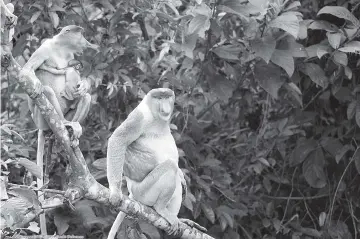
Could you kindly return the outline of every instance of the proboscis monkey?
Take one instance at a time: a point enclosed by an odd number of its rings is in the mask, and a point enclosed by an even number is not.
[[[176,232],[179,226],[180,220],[186,223],[186,219],[178,219],[177,215],[181,207],[183,188],[186,194],[186,182],[183,174],[181,170],[178,166],[178,150],[170,130],[169,124],[171,115],[174,107],[175,96],[172,90],[165,88],[159,88],[149,91],[138,106],[129,114],[127,118],[114,132],[109,139],[107,153],[107,175],[109,183],[110,195],[110,202],[114,205],[118,205],[122,199],[122,195],[121,186],[123,173],[127,183],[127,187],[130,194],[129,197],[147,206],[151,206],[163,217],[171,224],[170,234]],[[113,239],[125,215],[122,211],[117,217],[108,235],[108,239]]]
[[[63,116],[69,111],[74,102],[60,95],[66,90],[68,85],[66,80],[69,76],[68,72],[73,72],[70,74],[77,74],[69,64],[73,60],[75,54],[81,54],[85,48],[92,48],[97,50],[97,46],[88,42],[82,34],[83,28],[77,26],[72,25],[64,27],[57,35],[52,38],[45,41],[32,55],[19,74],[25,75],[35,71],[35,74],[42,84],[44,93],[52,104],[62,120],[65,124],[69,121]],[[76,112],[73,118],[69,119],[71,121],[81,122],[86,116],[89,110],[91,97],[86,92],[88,85],[87,81],[80,81],[79,84],[78,89],[74,89],[74,93],[81,97],[76,108]],[[42,116],[38,108],[30,98],[29,100],[29,107],[32,112],[32,116],[38,128],[42,130],[50,129]],[[38,86],[37,91],[42,90]],[[78,80],[77,76],[74,80]]]
[[[71,121],[82,122],[88,114],[90,108],[90,104],[91,98],[90,94],[86,92],[88,88],[87,81],[81,79],[80,74],[80,69],[84,68],[80,61],[74,59],[69,61],[67,68],[61,69],[50,67],[46,64],[43,64],[39,69],[47,71],[53,74],[60,75],[65,75],[65,86],[64,90],[60,94],[61,100],[66,103],[67,110],[74,109],[76,110],[75,114],[72,117]]]
[[[82,53],[85,48],[92,48],[97,50],[98,46],[90,43],[83,37],[83,28],[75,25],[70,25],[65,27],[56,35],[52,38],[45,40],[41,45],[31,56],[27,62],[20,71],[19,78],[28,79],[34,83],[34,91],[33,95],[39,95],[42,91],[54,107],[57,113],[65,125],[74,125],[63,117],[70,109],[74,102],[60,95],[67,88],[66,79],[67,74],[55,74],[48,69],[53,67],[53,71],[69,67],[69,62],[74,60],[74,56]],[[32,113],[32,117],[39,130],[38,135],[37,164],[43,169],[43,162],[44,140],[43,130],[49,129],[49,126],[41,114],[40,110],[33,100],[29,98],[29,107]],[[86,116],[89,110],[90,104],[90,97],[86,92],[87,82],[81,81],[74,94],[78,94],[80,99],[77,103],[75,115],[69,120],[78,122],[83,120]],[[42,188],[43,182],[43,174],[39,180],[38,178],[37,186]],[[79,130],[73,131],[76,138],[80,137],[81,131],[81,126]]]

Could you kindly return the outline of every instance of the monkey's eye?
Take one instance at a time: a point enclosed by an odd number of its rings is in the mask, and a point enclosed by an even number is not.
[[[70,32],[70,29],[66,29],[65,32]]]

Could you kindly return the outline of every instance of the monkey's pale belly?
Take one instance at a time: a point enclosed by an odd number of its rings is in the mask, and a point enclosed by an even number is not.
[[[178,153],[176,145],[174,140],[170,134],[171,138],[170,140],[169,137],[159,137],[157,138],[141,137],[131,144],[126,151],[124,167],[124,175],[132,180],[140,182],[145,178],[147,174],[151,172],[156,166],[168,160],[173,160],[178,164]]]
[[[36,71],[36,75],[40,80],[41,78],[41,83],[45,86],[49,86],[53,89],[56,94],[60,94],[65,88],[65,82],[66,78],[65,75],[55,75],[46,71],[41,70],[37,70],[39,71]]]

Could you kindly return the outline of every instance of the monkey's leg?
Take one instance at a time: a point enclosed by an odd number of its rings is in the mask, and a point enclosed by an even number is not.
[[[52,105],[54,106],[55,110],[60,117],[61,121],[65,122],[67,121],[64,116],[62,109],[54,91],[51,87],[47,86],[44,86],[44,93]]]
[[[39,129],[38,134],[37,156],[37,164],[40,169],[41,169],[41,173],[40,178],[37,179],[37,187],[40,188],[43,186],[43,175],[44,177],[43,170],[43,163],[44,147],[44,143],[45,143],[43,130]],[[40,224],[41,234],[43,235],[47,235],[46,221],[45,214],[46,213],[41,213],[39,217],[40,217]],[[40,190],[38,193],[39,201],[42,202],[44,201],[44,196]]]
[[[175,162],[171,160],[167,160],[159,165],[155,168],[144,178],[142,182],[133,184],[131,191],[133,195],[134,199],[144,204],[149,206],[153,206],[156,212],[166,219],[171,225],[177,227],[179,222],[177,216],[178,210],[177,212],[168,210],[172,208],[167,207],[172,198],[176,188],[177,179],[176,181],[178,167]],[[181,193],[180,195],[180,203],[181,201]]]
[[[79,122],[83,122],[87,116],[89,112],[91,103],[91,95],[88,93],[85,94],[85,95],[81,97],[76,107],[76,111],[71,121]]]

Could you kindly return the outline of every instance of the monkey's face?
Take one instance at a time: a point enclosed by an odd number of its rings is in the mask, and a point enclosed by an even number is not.
[[[84,49],[89,47],[95,49],[96,51],[98,46],[97,46],[88,42],[83,35],[83,31],[84,31],[82,27],[73,25],[70,25],[63,28],[58,35],[58,36],[61,40],[62,44],[64,45],[71,50],[74,54],[78,55],[82,54],[82,53]]]
[[[174,107],[175,96],[173,91],[169,89],[165,88],[157,88],[159,89],[154,89],[149,92],[148,95],[150,96],[148,102],[151,110],[154,116],[155,117],[160,119],[164,121],[169,121]]]

